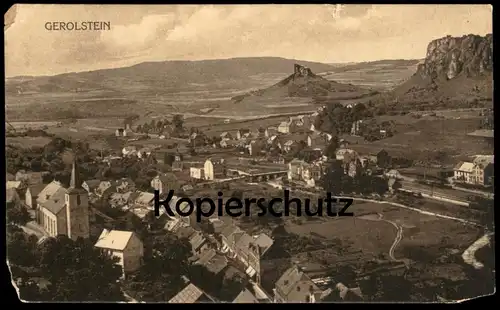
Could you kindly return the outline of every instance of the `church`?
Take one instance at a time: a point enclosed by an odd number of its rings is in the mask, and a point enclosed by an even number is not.
[[[85,238],[89,238],[90,229],[89,218],[89,206],[88,193],[82,186],[77,163],[73,161],[70,185],[67,189],[63,187],[61,183],[54,181],[47,185],[39,194],[36,200],[37,202],[36,219],[38,223],[50,237],[54,237],[58,235],[65,235],[74,240],[80,237]]]

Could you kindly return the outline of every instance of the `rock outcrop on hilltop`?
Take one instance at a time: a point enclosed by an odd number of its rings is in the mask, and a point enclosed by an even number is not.
[[[389,94],[393,99],[395,103],[410,103],[431,108],[437,105],[449,108],[459,107],[477,107],[481,104],[491,102],[493,91],[493,79],[492,75],[493,67],[493,49],[492,34],[484,36],[468,35],[460,37],[453,37],[449,36],[434,40],[429,43],[425,60],[419,65],[415,74],[408,80],[396,88]]]
[[[428,45],[426,57],[424,63],[418,66],[417,74],[421,75],[424,78],[429,78],[434,79],[441,78],[452,79],[462,74],[466,75],[467,77],[478,76],[483,74],[492,72],[493,68],[493,42],[492,33],[483,37],[476,35],[468,35],[461,37],[453,37],[449,36],[434,40]]]
[[[292,74],[279,82],[267,88],[254,91],[241,95],[233,97],[232,100],[236,102],[240,102],[250,97],[271,98],[301,97],[304,98],[324,98],[351,99],[361,97],[372,93],[370,91],[351,84],[344,84],[329,80],[313,73],[310,68],[298,64],[294,64],[294,70]]]

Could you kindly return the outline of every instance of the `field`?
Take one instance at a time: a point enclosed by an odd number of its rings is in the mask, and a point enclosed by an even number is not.
[[[6,137],[6,145],[9,145],[18,147],[23,148],[38,147],[42,147],[49,143],[52,139],[48,137]]]
[[[407,116],[398,116],[393,118],[396,122],[396,126],[397,133],[391,137],[370,143],[368,142],[354,145],[353,148],[362,153],[367,153],[384,149],[397,156],[405,156],[412,159],[423,160],[423,155],[427,152],[440,152],[445,155],[440,160],[443,164],[454,165],[461,159],[465,157],[480,154],[493,154],[493,147],[485,139],[468,136],[468,133],[474,131],[479,125],[480,119],[477,117],[473,118],[455,119],[417,119]],[[391,120],[388,116],[385,120]]]
[[[303,263],[310,272],[318,272],[322,268],[327,269],[331,263],[361,267],[366,263],[374,260],[382,263],[391,260],[390,250],[393,246],[393,259],[417,263],[432,263],[444,255],[459,255],[482,234],[479,229],[446,219],[442,219],[389,205],[385,204],[363,203],[356,203],[348,210],[356,215],[352,218],[346,217],[333,218],[321,221],[304,222],[300,225],[288,222],[286,228],[289,232],[310,238],[318,238],[330,245],[309,255],[303,254],[294,256],[293,260]],[[402,229],[402,238],[397,242],[398,230],[394,225]],[[447,277],[445,268],[438,277]],[[340,239],[340,243],[332,247],[331,243],[335,244]]]

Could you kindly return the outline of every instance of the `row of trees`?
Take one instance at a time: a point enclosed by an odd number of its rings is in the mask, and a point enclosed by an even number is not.
[[[150,123],[145,123],[136,127],[136,131],[140,133],[154,133],[161,134],[166,131],[170,131],[170,133],[176,132],[180,133],[184,131],[184,121],[182,115],[174,115],[173,119],[170,122],[168,119],[158,120],[153,119]]]
[[[344,173],[344,168],[341,162],[337,161],[333,161],[328,168],[326,173],[320,181],[324,189],[333,194],[350,193],[370,194],[375,193],[382,195],[386,193],[389,189],[387,180],[373,175],[369,175],[361,173],[357,174],[354,178]]]
[[[14,225],[7,225],[7,255],[13,276],[18,285],[22,299],[30,301],[119,301],[123,300],[123,295],[117,282],[121,275],[120,267],[116,265],[117,260],[106,255],[94,247],[92,242],[81,239],[77,241],[73,241],[65,236],[47,239],[41,244],[37,243],[38,239],[35,235],[28,236],[21,229]],[[46,285],[40,285],[41,278]]]

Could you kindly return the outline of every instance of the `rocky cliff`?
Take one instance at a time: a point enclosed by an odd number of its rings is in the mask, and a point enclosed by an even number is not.
[[[492,72],[493,68],[493,41],[492,34],[489,34],[484,37],[476,35],[468,35],[460,37],[453,37],[449,36],[431,41],[428,46],[425,62],[419,65],[417,73],[423,78],[437,79],[444,78],[449,80],[463,74],[468,77],[483,75]]]
[[[430,42],[428,46],[425,60],[419,65],[415,74],[408,80],[394,89],[389,95],[394,103],[409,103],[416,105],[426,106],[431,109],[437,106],[450,108],[461,107],[478,107],[491,101],[493,92],[493,79],[492,75],[493,67],[493,51],[492,34],[484,36],[468,35],[460,37],[447,36]]]

